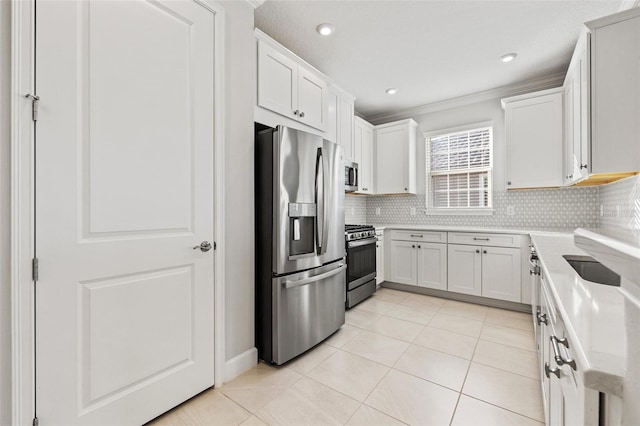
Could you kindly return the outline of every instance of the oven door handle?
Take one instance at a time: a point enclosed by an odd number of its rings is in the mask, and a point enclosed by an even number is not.
[[[333,276],[343,271],[347,267],[341,263],[338,268],[325,273],[320,274],[315,276],[299,280],[290,281],[286,281],[282,283],[282,287],[287,289],[291,288],[298,287],[322,280]]]
[[[352,241],[348,242],[347,248],[352,248],[366,245],[371,244],[375,244],[378,240],[378,239],[374,237],[375,238],[370,238],[359,240]]]

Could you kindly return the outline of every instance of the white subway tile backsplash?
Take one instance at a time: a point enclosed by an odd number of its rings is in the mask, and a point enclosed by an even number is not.
[[[600,204],[599,211],[602,215],[599,219],[599,223],[601,227],[640,230],[640,176],[634,176],[609,184],[600,187]]]
[[[345,224],[359,224],[357,225],[367,224],[367,196],[345,194]]]
[[[577,188],[507,191],[493,192],[494,214],[489,216],[451,215],[425,215],[426,195],[373,196],[367,197],[347,196],[346,209],[346,223],[365,223],[375,225],[393,224],[426,225],[496,226],[532,228],[555,228],[570,229],[580,227],[598,227],[599,201],[599,192],[597,187],[583,187]],[[416,216],[411,214],[413,207],[417,212]],[[355,214],[350,213],[353,206]],[[378,208],[381,214],[375,214]],[[364,208],[365,216],[361,216]]]

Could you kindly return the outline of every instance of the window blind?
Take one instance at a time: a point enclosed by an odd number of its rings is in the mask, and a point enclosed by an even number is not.
[[[492,133],[491,126],[477,129],[434,136],[427,138],[426,161],[427,167],[430,208],[491,208]]]

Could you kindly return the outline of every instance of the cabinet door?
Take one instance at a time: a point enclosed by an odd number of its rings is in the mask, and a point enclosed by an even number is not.
[[[413,285],[417,285],[417,256],[416,243],[403,241],[391,241],[391,252],[390,265],[391,269],[390,274],[390,281],[398,283]]]
[[[297,109],[297,101],[298,97],[297,88],[297,64],[292,60],[279,52],[264,42],[259,41],[258,50],[258,105],[275,112],[294,119],[298,118],[294,113]]]
[[[448,244],[448,291],[469,294],[479,296],[481,295],[482,263],[481,247],[477,246]]]
[[[640,151],[639,147],[640,129],[640,62],[640,18],[638,9],[631,9],[619,14],[617,18],[603,18],[596,23],[591,34],[591,72],[592,156],[592,173],[602,173],[632,171],[640,170]],[[612,19],[620,19],[617,23]]]
[[[364,185],[362,176],[363,176],[362,152],[363,140],[363,126],[356,120],[354,125],[353,152],[353,162],[358,163],[358,192],[363,192]]]
[[[585,177],[591,172],[591,112],[590,105],[591,101],[590,74],[590,54],[591,40],[589,34],[587,34],[579,56],[580,79],[579,83],[580,105],[579,111],[574,110],[575,117],[579,117],[579,129],[580,133],[579,144],[574,140],[574,152],[578,152],[578,147],[580,154],[577,171],[579,176],[578,179]]]
[[[302,67],[298,67],[298,111],[299,109],[298,117],[299,121],[317,129],[325,130],[327,123],[327,93],[328,87],[326,82],[314,74]]]
[[[418,251],[418,286],[442,290],[447,290],[447,245],[435,243],[417,243]]]
[[[506,143],[507,148],[506,159],[507,189],[521,188],[556,187],[563,185],[563,93],[559,92],[536,96],[529,98],[506,102],[505,109]]]
[[[345,161],[349,161],[354,162],[354,104],[352,100],[341,96],[338,100],[338,140],[344,151],[344,155]]]
[[[377,166],[376,187],[377,193],[385,194],[398,193],[405,193],[409,192],[408,181],[408,127],[403,125],[378,129],[376,137],[376,160]]]
[[[385,280],[384,277],[384,240],[379,238],[378,242],[376,242],[376,284],[380,284]]]
[[[482,247],[482,296],[492,298],[517,302],[521,302],[521,249],[496,247]]]
[[[362,184],[362,191],[365,193],[370,194],[374,193],[373,176],[373,130],[368,127],[363,127],[362,131],[360,175]]]

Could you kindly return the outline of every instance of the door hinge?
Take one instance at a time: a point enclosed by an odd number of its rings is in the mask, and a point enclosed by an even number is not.
[[[38,281],[39,275],[39,263],[38,258],[33,258],[32,261],[32,277],[34,282],[37,281]]]
[[[32,422],[32,426],[39,426],[39,419],[36,417],[35,416]]]
[[[32,102],[32,118],[33,122],[38,120],[38,116],[39,100],[40,100],[39,96],[28,94],[24,96],[26,97],[24,98],[30,99]]]

